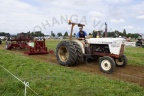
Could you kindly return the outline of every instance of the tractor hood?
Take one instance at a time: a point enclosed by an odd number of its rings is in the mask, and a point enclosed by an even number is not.
[[[87,42],[90,44],[106,44],[110,47],[109,48],[111,54],[119,55],[120,54],[121,46],[122,45],[124,45],[126,40],[122,38],[89,38],[91,39],[87,39]]]
[[[119,43],[124,43],[125,39],[121,38],[89,38],[91,39],[86,39],[89,44],[113,44],[115,42],[119,41]]]

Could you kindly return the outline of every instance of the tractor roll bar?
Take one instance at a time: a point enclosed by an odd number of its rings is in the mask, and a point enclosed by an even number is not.
[[[68,22],[69,25],[73,25],[71,27],[70,38],[68,39],[72,40],[72,35],[74,26],[77,25],[78,25],[78,27],[84,28],[82,27],[86,25],[78,23],[72,23],[70,19]]]

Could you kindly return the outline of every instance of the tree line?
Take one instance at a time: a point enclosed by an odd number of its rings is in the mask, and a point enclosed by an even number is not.
[[[63,32],[59,32],[58,31],[57,36],[69,36],[67,30],[64,34],[64,35],[61,33]],[[51,36],[55,37],[56,35],[52,30],[51,32]]]
[[[137,37],[141,35],[137,33],[126,33],[126,30],[124,28],[123,32],[121,32],[117,30],[116,30],[112,32],[108,32],[108,36],[111,37],[118,37],[119,36],[128,38],[129,37],[134,38],[136,38],[134,39],[139,38]]]
[[[127,37],[136,38],[134,39],[138,38],[139,34],[137,33],[128,33],[128,35],[126,31],[124,28],[123,32],[121,32],[117,30],[111,32],[107,32],[107,36],[110,37],[119,37],[120,36],[125,37],[129,38]],[[26,32],[29,34],[34,37],[45,36],[45,34],[40,31],[32,32],[28,31],[30,32]],[[55,37],[56,36],[69,36],[68,32],[66,31],[63,35],[62,32],[58,32],[57,34],[52,31],[51,32],[51,36]],[[0,32],[0,36],[10,36],[10,33]],[[89,35],[93,35],[94,34],[94,30],[93,32],[90,32]],[[101,36],[103,34],[105,33],[102,31],[100,31]],[[77,35],[75,34],[77,33],[73,33],[73,36]],[[20,32],[23,33],[25,32]]]
[[[115,37],[113,38],[121,36],[122,37],[129,38],[127,37],[135,38],[135,39],[139,37],[141,35],[138,33],[127,33],[125,29],[124,28],[123,32],[121,32],[117,30],[111,32],[107,32],[107,36],[110,37]],[[101,36],[102,34],[103,38],[105,33],[103,31],[99,31],[99,32]],[[89,35],[93,35],[95,32],[94,30],[91,34],[90,32]]]
[[[27,33],[34,37],[45,36],[45,34],[40,31],[32,32],[28,31],[30,32],[26,32],[26,33]],[[59,32],[58,31],[57,36],[69,36],[67,30],[64,34],[64,35],[61,33],[63,32]],[[0,36],[10,36],[10,33],[0,32]],[[52,30],[51,32],[51,36],[55,37],[56,35]],[[21,32],[21,33],[25,33],[25,32]]]
[[[0,36],[10,36],[10,33],[0,32]]]

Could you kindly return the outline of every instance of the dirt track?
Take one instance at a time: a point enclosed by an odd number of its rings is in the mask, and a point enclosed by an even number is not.
[[[86,72],[90,72],[89,73],[102,75],[112,79],[114,79],[122,81],[126,81],[131,83],[135,83],[143,87],[144,87],[144,67],[140,66],[133,66],[128,64],[125,68],[122,68],[116,67],[115,71],[111,74],[106,74],[100,71],[100,70],[97,64],[99,63],[97,62],[93,62],[90,64],[85,64],[87,63],[80,64],[76,66],[72,67],[67,67],[70,69],[74,69]],[[38,59],[43,61],[55,64],[58,64],[56,58],[57,57],[53,54],[50,54],[46,55],[31,55],[28,57]],[[20,54],[24,52],[25,51],[19,50],[14,49],[9,52],[14,52],[18,54]],[[5,46],[4,45],[0,45],[0,49],[5,49]],[[29,55],[24,55],[27,56]]]

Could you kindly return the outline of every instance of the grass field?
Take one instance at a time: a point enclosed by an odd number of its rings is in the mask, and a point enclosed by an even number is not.
[[[39,96],[143,96],[144,92],[144,88],[137,85],[120,81],[108,79],[109,78],[96,74],[92,74],[83,72],[76,70],[71,70],[66,67],[61,66],[53,64],[47,63],[43,61],[36,60],[32,58],[26,57],[25,55],[21,54],[17,54],[10,52],[6,50],[0,50],[0,57],[1,55],[0,61],[0,65],[4,66],[7,69],[18,77],[23,81],[27,81],[30,83],[30,87],[34,90],[39,94]],[[23,96],[24,94],[24,85],[7,72],[2,68],[0,66],[0,96]],[[125,53],[128,58],[132,58],[132,60],[129,60],[130,64],[134,65],[143,66],[142,62],[144,61],[135,58],[142,58],[143,56],[144,49],[140,48],[136,49],[135,48],[127,47],[126,50],[127,50]],[[47,47],[48,45],[50,49],[54,49],[55,51],[56,46],[59,41],[57,40],[51,40],[51,42],[47,42]],[[27,89],[27,96],[37,96],[29,89]],[[138,56],[137,53],[141,53]],[[135,55],[133,56],[130,55]]]
[[[126,57],[127,56],[129,63],[127,64],[134,65],[144,66],[144,48],[134,47],[126,47],[125,52]]]

